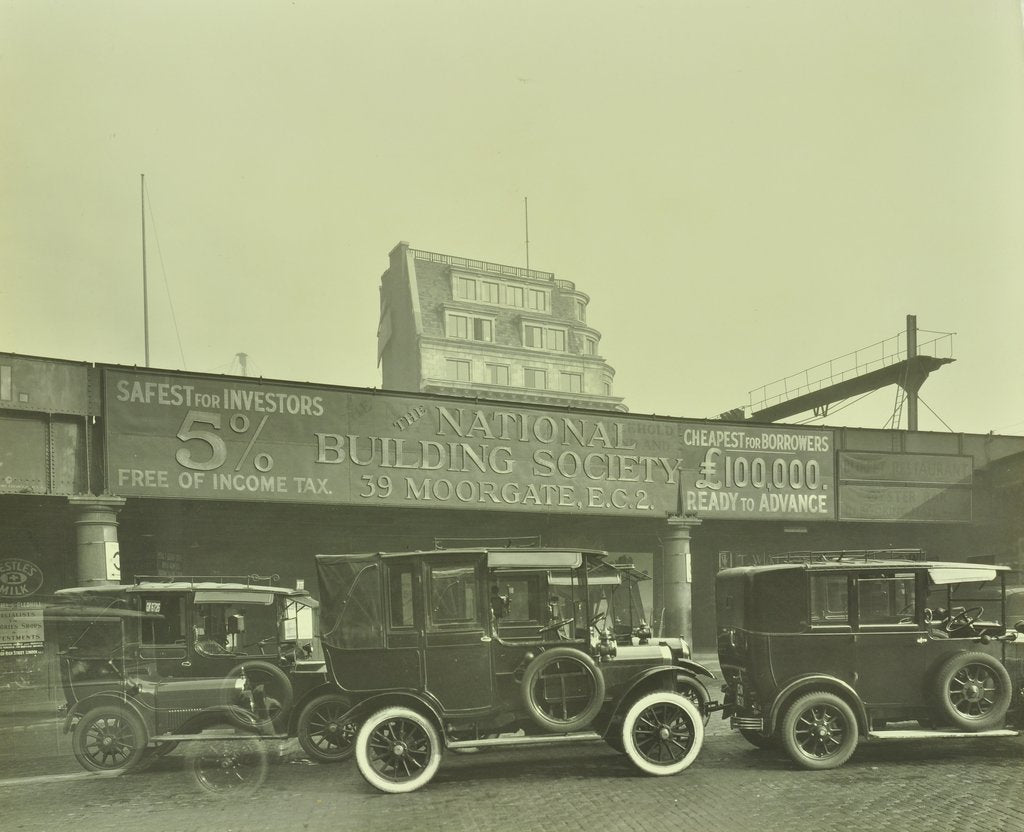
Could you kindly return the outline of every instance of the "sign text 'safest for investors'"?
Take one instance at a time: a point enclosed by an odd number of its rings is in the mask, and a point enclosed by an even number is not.
[[[830,430],[673,420],[613,413],[542,410],[474,400],[433,399],[357,390],[113,369],[103,371],[108,489],[123,496],[410,506],[662,516],[676,512],[681,497],[683,511],[709,518],[832,520],[835,516],[834,436]]]

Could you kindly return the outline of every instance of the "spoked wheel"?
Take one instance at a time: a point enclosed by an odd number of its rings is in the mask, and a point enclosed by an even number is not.
[[[219,798],[246,796],[255,792],[265,781],[269,768],[268,753],[262,741],[244,733],[240,739],[240,733],[234,726],[224,725],[203,731],[203,739],[188,742],[186,749],[186,771],[189,778],[203,793]]]
[[[432,722],[422,715],[406,707],[394,706],[375,713],[360,728],[356,741],[356,759],[360,772],[367,781],[378,790],[389,793],[404,793],[420,788],[432,779],[441,761],[442,747],[438,732]]]
[[[791,758],[802,767],[814,770],[830,769],[840,766],[847,761],[855,749],[858,741],[858,726],[851,707],[837,695],[822,691],[816,691],[800,697],[787,709],[782,725],[781,734],[783,746]]]
[[[634,765],[646,773],[654,775],[672,775],[684,770],[695,760],[702,746],[704,734],[703,720],[699,711],[687,697],[673,692],[658,691],[641,697],[629,708],[623,721],[622,736],[623,749]]]
[[[147,741],[146,730],[140,718],[132,711],[114,705],[94,707],[77,722],[73,737],[73,748],[75,756],[82,767],[90,771],[103,771],[130,770],[140,763],[146,750]]]
[[[701,684],[695,680],[689,679],[677,681],[677,691],[686,698],[691,701],[702,715],[702,720],[704,727],[709,723],[711,711],[707,708],[708,695]]]
[[[325,763],[342,761],[349,758],[355,750],[354,742],[359,726],[358,721],[342,719],[350,708],[348,701],[336,694],[326,694],[312,700],[303,710],[299,717],[297,731],[299,742],[304,751],[315,761]]]
[[[944,719],[963,729],[977,731],[1001,727],[1012,699],[1012,685],[1008,672],[1000,662],[987,654],[976,652],[953,655],[941,667],[937,676],[938,707]]]

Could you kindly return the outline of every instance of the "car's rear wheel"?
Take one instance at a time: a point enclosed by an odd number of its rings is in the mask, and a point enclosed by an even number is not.
[[[139,765],[146,751],[147,733],[142,720],[132,711],[116,705],[101,705],[85,713],[77,724],[73,736],[73,748],[76,759],[88,771],[102,771],[129,770]]]
[[[697,758],[703,742],[704,730],[702,717],[698,709],[687,697],[673,692],[657,691],[641,697],[630,706],[623,720],[621,737],[623,750],[635,766],[646,773],[654,775],[672,775],[684,770]]]
[[[858,740],[858,728],[855,715],[849,705],[837,695],[823,691],[815,691],[798,698],[787,710],[782,722],[781,733],[782,744],[789,756],[799,765],[807,769],[820,770],[835,768],[846,762],[855,750]]]
[[[988,654],[977,652],[969,652],[952,656],[943,663],[936,676],[936,688],[938,708],[942,721],[952,722],[956,727],[972,731],[988,730],[1002,726],[1012,698],[1012,684],[1008,672],[998,660]]]
[[[346,760],[354,753],[355,739],[359,726],[358,721],[343,718],[351,706],[347,700],[335,694],[325,694],[310,701],[303,709],[297,724],[297,734],[300,745],[310,758],[318,762],[327,763]]]
[[[214,726],[203,731],[201,739],[187,741],[185,751],[185,769],[190,781],[204,793],[217,798],[230,798],[243,797],[254,793],[265,782],[269,768],[268,754],[264,743],[247,732],[241,732],[234,726],[225,724]]]
[[[438,731],[429,718],[407,707],[393,706],[377,712],[364,722],[357,735],[355,752],[358,769],[366,781],[379,790],[388,793],[405,793],[418,789],[430,781],[439,767],[443,749]]]
[[[605,690],[604,677],[593,658],[579,650],[567,647],[557,647],[542,652],[532,660],[525,670],[521,685],[522,700],[526,710],[536,724],[548,731],[566,733],[580,730],[590,724],[603,705]]]

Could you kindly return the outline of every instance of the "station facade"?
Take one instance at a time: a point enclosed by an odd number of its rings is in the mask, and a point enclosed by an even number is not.
[[[725,566],[766,561],[778,553],[823,549],[922,548],[931,559],[994,562],[1024,570],[1024,437],[820,427],[677,418],[511,402],[178,372],[0,353],[0,663],[40,654],[43,628],[32,615],[46,597],[64,586],[130,581],[141,575],[272,575],[289,586],[300,580],[317,595],[314,554],[414,550],[450,546],[513,543],[607,550],[613,560],[628,561],[654,577],[643,590],[656,633],[688,635],[698,651],[714,650],[714,575]]]

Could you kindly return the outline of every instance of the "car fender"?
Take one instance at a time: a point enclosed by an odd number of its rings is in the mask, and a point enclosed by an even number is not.
[[[636,675],[620,688],[621,693],[613,711],[602,721],[602,726],[598,730],[603,733],[614,720],[626,711],[634,699],[637,689],[642,688],[654,689],[658,686],[650,685],[651,680],[657,677],[666,690],[676,690],[676,680],[681,675],[688,675],[684,671],[690,670],[676,665],[664,665],[658,667],[650,668]],[[695,675],[687,678],[702,689],[705,701],[710,701],[710,696],[704,684]]]
[[[198,733],[207,728],[222,724],[227,722],[236,727],[256,734],[273,733],[273,727],[269,725],[258,722],[251,711],[236,705],[227,704],[208,707],[189,718],[175,729],[172,733],[179,734],[187,734]]]
[[[133,701],[124,696],[109,691],[92,695],[76,702],[68,711],[63,723],[63,733],[69,733],[74,723],[87,712],[100,705],[115,705],[131,711],[141,720],[149,731],[152,727],[151,720],[147,719],[142,709]]]
[[[342,690],[329,681],[325,681],[302,693],[301,697],[296,699],[290,711],[288,719],[288,730],[289,736],[294,736],[297,730],[299,717],[306,705],[314,699],[324,694],[333,694],[353,702],[357,697],[351,693]]]
[[[695,676],[704,676],[714,680],[715,674],[704,666],[697,662],[690,659],[676,659],[677,665],[689,673]]]
[[[438,701],[428,694],[420,691],[411,691],[393,690],[370,695],[360,699],[347,713],[344,718],[353,717],[361,721],[373,713],[385,707],[393,705],[400,705],[411,708],[426,715],[433,720],[441,736],[445,736],[443,719],[441,715],[443,710]]]
[[[812,690],[824,690],[837,694],[851,706],[857,719],[859,730],[862,734],[867,733],[869,725],[866,709],[861,699],[852,686],[838,677],[825,674],[805,674],[789,681],[779,689],[772,699],[765,716],[765,733],[773,732],[784,706],[801,693]]]

